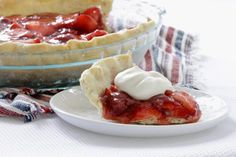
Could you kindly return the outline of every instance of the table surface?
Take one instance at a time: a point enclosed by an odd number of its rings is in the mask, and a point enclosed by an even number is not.
[[[215,127],[198,133],[175,137],[159,138],[126,138],[101,135],[86,131],[66,123],[55,115],[48,117],[42,117],[34,122],[25,124],[17,119],[1,118],[0,123],[0,156],[40,156],[44,155],[63,156],[132,156],[136,157],[143,156],[199,156],[203,157],[216,156],[236,156],[236,96],[236,73],[234,69],[236,66],[235,56],[236,52],[234,36],[236,36],[236,23],[234,22],[236,13],[236,1],[230,0],[195,0],[197,1],[183,0],[174,1],[168,0],[157,2],[163,5],[167,11],[163,23],[167,25],[171,25],[189,32],[193,32],[199,35],[200,43],[199,53],[209,56],[201,59],[205,61],[200,70],[201,74],[200,76],[201,80],[205,85],[204,89],[211,94],[219,96],[228,104],[231,109],[228,117],[222,123]]]

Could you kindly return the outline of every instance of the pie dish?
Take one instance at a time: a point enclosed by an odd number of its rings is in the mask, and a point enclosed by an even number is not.
[[[78,49],[90,48],[92,47],[115,43],[139,34],[144,32],[156,26],[154,20],[147,19],[147,22],[141,24],[134,28],[118,32],[112,33],[99,37],[93,39],[88,41],[80,40],[69,40],[64,44],[52,44],[44,42],[40,43],[33,43],[29,44],[20,42],[4,41],[0,43],[0,54],[6,53],[10,55],[15,54],[27,54],[27,57],[25,57],[20,60],[17,57],[1,56],[1,64],[6,65],[15,65],[19,66],[32,65],[40,65],[59,64],[75,62],[79,60],[86,60],[99,57],[95,54],[85,56],[81,53],[72,54],[64,56],[62,60],[59,55],[52,55],[57,51],[68,51]],[[112,4],[112,0],[71,0],[67,1],[55,0],[47,0],[43,1],[37,0],[33,2],[33,3],[27,0],[23,0],[19,4],[17,0],[1,0],[1,8],[0,15],[4,16],[17,15],[15,14],[26,15],[30,15],[50,12],[51,13],[66,14],[83,11],[88,8],[99,5],[103,14],[103,21],[106,25],[106,19],[111,9]],[[40,56],[35,56],[35,53],[40,53]],[[46,55],[42,55],[46,53],[51,55],[50,56]],[[20,9],[25,8],[27,9]]]
[[[24,0],[19,3],[17,0],[1,0],[0,11],[1,18],[16,15],[25,16],[34,15],[39,15],[49,13],[66,15],[80,12],[83,13],[87,8],[96,7],[100,9],[102,16],[102,21],[104,25],[104,29],[107,33],[105,35],[93,38],[87,41],[83,40],[72,39],[62,44],[58,44],[45,42],[35,43],[26,43],[18,41],[5,40],[1,37],[2,31],[0,34],[0,64],[1,62],[0,70],[1,74],[0,81],[0,86],[26,86],[41,88],[64,86],[78,84],[80,75],[82,71],[90,66],[95,60],[102,58],[115,55],[121,53],[125,53],[129,50],[136,52],[136,58],[142,58],[142,56],[155,40],[160,24],[160,20],[155,21],[147,16],[145,21],[142,22],[131,28],[114,31],[110,27],[108,19],[111,12],[115,12],[118,7],[112,8],[112,0],[70,0],[66,1],[54,0],[35,0],[34,3]],[[161,15],[157,13],[158,18]]]
[[[191,95],[186,92],[180,91],[176,91],[171,87],[171,83],[162,75],[156,72],[145,72],[134,66],[131,54],[124,54],[111,57],[105,58],[95,63],[88,69],[83,72],[80,79],[80,85],[85,95],[88,99],[98,110],[101,115],[106,119],[122,123],[154,124],[159,124],[163,125],[170,124],[180,124],[197,122],[201,116],[201,112],[198,104]],[[146,97],[146,93],[151,93],[153,94]],[[158,89],[152,93],[154,88]]]

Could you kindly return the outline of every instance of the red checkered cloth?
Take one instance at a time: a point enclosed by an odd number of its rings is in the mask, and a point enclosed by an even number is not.
[[[188,67],[192,65],[191,57],[195,38],[191,35],[184,32],[176,29],[172,27],[162,26],[156,44],[149,49],[145,55],[142,63],[140,63],[140,66],[147,71],[154,70],[158,71],[162,73],[174,84],[178,83],[187,86],[192,86],[193,76],[192,71]],[[28,88],[2,88],[0,91],[0,116],[10,116],[23,117],[25,122],[29,122],[36,119],[37,115],[48,113],[54,113],[52,109],[50,108],[49,103],[50,98],[55,94],[62,90],[36,90]]]

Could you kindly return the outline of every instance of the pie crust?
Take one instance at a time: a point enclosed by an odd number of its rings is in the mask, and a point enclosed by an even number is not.
[[[99,61],[94,64],[88,69],[83,72],[80,79],[80,85],[85,95],[91,103],[93,105],[98,109],[101,114],[102,110],[102,103],[100,99],[100,97],[104,92],[106,88],[109,88],[113,80],[118,73],[133,66],[132,57],[130,52],[129,54],[125,54],[119,55],[112,57],[108,57]]]
[[[125,29],[118,32],[108,34],[100,37],[96,37],[89,41],[85,41],[73,39],[68,41],[66,44],[52,44],[44,43],[32,44],[28,44],[17,42],[0,42],[0,55],[1,59],[0,61],[1,65],[5,65],[10,66],[14,65],[16,66],[39,65],[62,64],[88,60],[93,59],[100,58],[100,54],[96,53],[76,53],[77,50],[110,44],[113,44],[117,42],[121,42],[129,38],[137,36],[154,28],[156,25],[154,21],[148,18],[147,21],[136,26],[136,27],[129,29]],[[0,0],[0,15],[6,16],[18,14],[23,15],[31,15],[37,13],[54,12],[63,14],[67,13],[71,13],[84,10],[92,6],[98,6],[102,9],[103,17],[107,18],[112,6],[112,0],[66,0],[68,1],[60,0],[32,0],[34,1],[26,0]],[[104,48],[104,57],[109,56],[113,53],[109,50]]]

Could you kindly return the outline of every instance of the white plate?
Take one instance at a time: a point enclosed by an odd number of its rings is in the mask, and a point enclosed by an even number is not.
[[[228,112],[228,108],[226,104],[220,98],[195,90],[184,88],[180,89],[187,91],[194,96],[199,105],[202,112],[202,116],[199,121],[195,123],[176,125],[144,125],[122,124],[116,123],[102,119],[98,113],[96,108],[91,105],[86,98],[82,93],[79,86],[71,89],[61,92],[52,97],[50,104],[56,114],[64,120],[71,124],[84,129],[98,133],[111,135],[133,137],[157,137],[170,136],[181,135],[201,131],[212,127],[220,123],[226,116]]]

